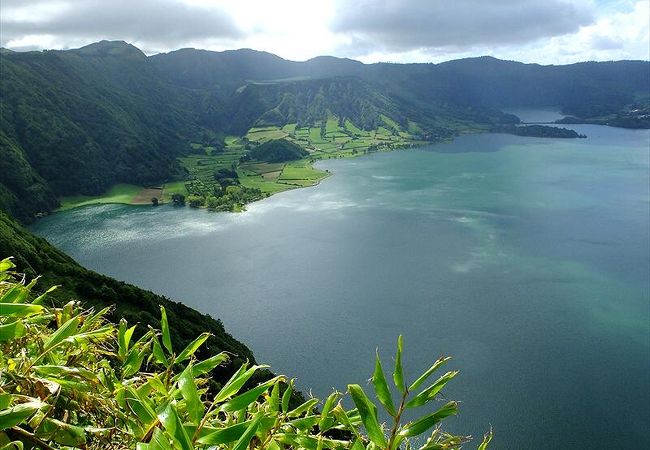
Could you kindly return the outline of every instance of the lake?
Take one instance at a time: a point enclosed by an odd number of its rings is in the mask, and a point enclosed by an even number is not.
[[[455,356],[447,368],[462,371],[445,392],[446,398],[462,400],[460,416],[448,420],[448,428],[478,437],[492,425],[496,434],[492,448],[632,449],[650,446],[649,131],[584,125],[571,127],[589,138],[571,140],[530,138],[493,134],[463,136],[450,143],[347,160],[334,160],[318,163],[335,174],[316,187],[285,192],[249,206],[245,213],[215,213],[187,208],[105,205],[58,213],[37,222],[32,228],[89,268],[161,293],[221,319],[228,331],[253,349],[258,361],[271,364],[274,370],[297,378],[298,387],[321,397],[352,382],[365,385],[373,370],[375,347],[390,367],[398,334],[404,334],[406,376],[413,379],[443,353]]]

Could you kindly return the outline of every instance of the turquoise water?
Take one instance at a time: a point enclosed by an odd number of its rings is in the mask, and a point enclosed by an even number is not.
[[[404,334],[407,376],[415,377],[442,353],[455,356],[449,367],[462,371],[446,392],[447,398],[462,400],[462,413],[448,422],[454,430],[479,436],[492,425],[496,433],[494,448],[631,449],[650,445],[649,195],[649,132],[594,126],[572,126],[589,139],[573,140],[540,139],[501,135],[466,135],[449,144],[322,163],[335,174],[317,187],[283,193],[252,205],[243,214],[217,214],[201,210],[110,205],[84,208],[50,216],[32,228],[90,268],[170,296],[223,320],[227,330],[250,346],[260,361],[270,363],[276,371],[297,377],[300,388],[321,396],[352,382],[364,384],[372,373],[374,352],[378,346],[388,366],[398,333]]]

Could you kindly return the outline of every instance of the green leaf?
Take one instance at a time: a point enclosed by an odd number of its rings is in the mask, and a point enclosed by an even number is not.
[[[0,450],[24,450],[24,447],[22,442],[18,441],[13,441],[9,442],[4,445],[0,444],[1,445]]]
[[[146,355],[146,348],[139,348],[134,346],[129,352],[125,361],[122,366],[122,377],[126,378],[130,377],[134,375],[139,371],[142,364]]]
[[[350,384],[348,388],[353,401],[359,412],[360,416],[369,438],[376,445],[382,448],[386,448],[386,440],[377,418],[377,410],[375,405],[370,401],[361,387],[356,384]]]
[[[5,430],[21,423],[41,408],[45,406],[45,404],[39,401],[29,401],[31,402],[22,403],[0,411],[0,430]]]
[[[208,332],[204,332],[198,337],[189,344],[186,347],[178,356],[174,361],[175,364],[179,364],[187,359],[196,352],[201,345],[212,335]]]
[[[111,325],[106,325],[106,326],[93,330],[75,334],[64,339],[67,342],[76,343],[78,344],[84,341],[91,339],[100,339],[112,334],[114,329]]]
[[[393,374],[393,379],[395,385],[402,394],[405,392],[406,388],[404,378],[402,363],[402,359],[403,339],[401,334],[398,338],[397,350],[395,360],[395,368]]]
[[[26,332],[26,328],[21,320],[15,320],[15,321],[4,325],[0,325],[0,342],[4,342],[13,340],[18,338],[24,336]]]
[[[46,418],[35,432],[35,435],[40,438],[53,441],[64,446],[81,447],[86,443],[86,439],[85,430],[81,427],[77,426],[52,418]]]
[[[13,395],[6,393],[0,393],[0,411],[5,409],[8,408],[11,403]]]
[[[196,377],[205,374],[209,372],[223,362],[228,360],[229,356],[223,352],[216,355],[198,363],[194,365],[193,370],[193,375]]]
[[[26,317],[35,315],[40,313],[44,310],[43,306],[39,305],[20,303],[0,303],[0,316],[19,317]]]
[[[382,367],[379,355],[377,350],[376,357],[376,361],[374,373],[372,379],[372,381],[377,398],[387,411],[392,417],[396,417],[396,412],[395,408]]]
[[[233,398],[222,405],[221,410],[231,412],[239,411],[245,409],[272,386],[278,383],[284,377],[278,376],[272,379],[267,381],[248,391]]]
[[[0,303],[12,303],[17,302],[19,298],[24,297],[23,293],[27,290],[23,285],[19,284],[15,284],[3,294],[0,298]]]
[[[300,431],[308,432],[315,426],[316,426],[319,420],[319,416],[315,414],[295,419],[285,423],[291,426]]]
[[[240,423],[211,432],[200,437],[196,442],[200,444],[211,445],[220,445],[236,441],[241,438],[244,433],[252,423],[252,420]]]
[[[238,393],[241,388],[252,376],[259,368],[265,368],[269,366],[261,366],[255,365],[245,371],[247,365],[243,364],[240,368],[220,390],[215,397],[214,402],[219,403]]]
[[[55,346],[62,342],[66,338],[76,333],[80,320],[78,316],[76,316],[71,318],[67,321],[51,335],[49,339],[45,342],[44,349],[44,353],[50,350]]]
[[[161,305],[161,318],[160,322],[161,324],[162,338],[163,344],[167,350],[169,354],[173,353],[171,340],[169,327],[165,308]]]
[[[414,382],[409,386],[409,391],[414,391],[432,374],[440,367],[452,358],[450,357],[441,357],[425,372]]]
[[[148,427],[154,421],[157,416],[153,404],[150,404],[149,400],[141,395],[137,390],[130,387],[127,387],[125,398],[126,404],[143,426]]]
[[[181,394],[185,401],[187,411],[193,424],[198,425],[203,417],[205,410],[203,403],[201,401],[194,379],[192,371],[192,366],[190,363],[179,377],[178,384]]]
[[[254,436],[261,421],[263,417],[263,413],[258,413],[254,418],[246,430],[239,439],[234,446],[232,450],[243,450],[247,449],[253,436]]]
[[[400,435],[407,437],[411,437],[419,435],[427,431],[445,418],[451,415],[456,415],[458,412],[458,405],[456,401],[451,401],[435,412],[425,416],[414,422],[408,424],[401,429]]]
[[[153,336],[153,343],[152,354],[156,362],[165,366],[166,367],[168,366],[169,362],[166,357],[164,351],[161,346],[157,336]]]
[[[286,414],[290,417],[297,417],[312,409],[318,404],[319,400],[315,398],[313,398],[306,401],[293,410]]]
[[[348,441],[342,441],[325,438],[321,436],[318,437],[301,434],[287,433],[278,433],[275,437],[280,442],[291,448],[299,448],[311,450],[318,450],[324,447],[333,449],[336,448],[344,448],[348,445]]]
[[[282,410],[285,414],[288,412],[290,400],[292,395],[293,389],[294,380],[292,379],[289,383],[282,396]]]
[[[16,267],[14,263],[11,260],[11,258],[6,258],[0,261],[0,272],[5,272]]]
[[[54,291],[60,287],[59,285],[55,285],[51,287],[45,292],[33,300],[31,303],[37,305],[41,305],[50,293]]]
[[[455,377],[458,373],[458,371],[454,371],[452,372],[448,372],[439,378],[430,386],[416,396],[406,404],[406,408],[412,408],[420,406],[434,399],[437,394],[443,389],[445,385]]]
[[[127,323],[125,319],[121,319],[119,324],[118,335],[118,356],[123,360],[126,356],[129,350],[131,338],[137,326],[130,327],[132,328],[127,328]]]
[[[490,430],[484,435],[482,443],[479,445],[478,450],[486,450],[493,437],[493,431],[491,427]]]
[[[339,423],[343,425],[347,430],[351,431],[358,437],[360,436],[356,426],[355,425],[339,402],[336,407],[332,411],[332,412]]]
[[[85,379],[93,382],[97,380],[97,376],[93,371],[78,367],[71,367],[59,365],[37,365],[32,367],[36,373],[44,377],[73,377]]]
[[[178,415],[175,402],[171,402],[164,408],[162,412],[158,414],[158,419],[163,425],[165,429],[179,446],[183,450],[194,450],[189,437],[182,424]]]
[[[174,450],[169,440],[165,435],[163,431],[158,428],[155,428],[151,438],[149,450]]]
[[[329,395],[324,404],[323,408],[321,412],[320,419],[318,424],[321,432],[327,431],[333,424],[334,420],[330,417],[330,413],[336,402],[340,396],[340,393],[334,392]]]
[[[268,404],[271,412],[278,412],[280,408],[280,395],[279,397],[281,383],[279,382],[274,384],[271,394],[268,401]]]

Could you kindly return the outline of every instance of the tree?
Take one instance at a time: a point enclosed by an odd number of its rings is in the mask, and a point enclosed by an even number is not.
[[[179,206],[184,206],[185,204],[185,196],[181,194],[175,193],[174,192],[171,196],[172,202],[174,205]]]

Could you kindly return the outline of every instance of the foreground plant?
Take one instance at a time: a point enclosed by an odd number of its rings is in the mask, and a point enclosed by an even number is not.
[[[60,307],[47,306],[47,293],[36,297],[31,293],[36,280],[29,283],[12,271],[14,264],[7,258],[0,262],[0,450],[40,448],[45,450],[62,448],[163,450],[222,449],[236,450],[301,448],[319,450],[324,448],[362,450],[410,448],[416,437],[427,436],[420,450],[457,449],[469,438],[445,433],[439,425],[447,417],[457,413],[458,404],[452,401],[414,421],[402,423],[401,417],[405,410],[432,404],[444,386],[458,374],[448,371],[423,389],[433,374],[450,359],[442,357],[414,382],[407,384],[402,369],[402,340],[400,336],[392,379],[397,393],[395,402],[378,356],[372,382],[377,399],[391,418],[391,425],[380,424],[376,405],[358,384],[348,385],[348,392],[356,408],[345,409],[342,394],[334,391],[323,403],[314,397],[299,405],[292,405],[293,381],[279,375],[253,387],[247,384],[259,369],[268,366],[244,365],[222,386],[210,386],[210,371],[230,358],[226,353],[220,353],[202,361],[194,356],[210,335],[203,333],[178,353],[172,345],[165,309],[161,307],[161,331],[151,329],[135,340],[135,326],[129,327],[125,320],[116,325],[107,321],[108,308],[99,311],[85,310],[75,301]],[[478,449],[485,449],[492,437],[489,432]]]

